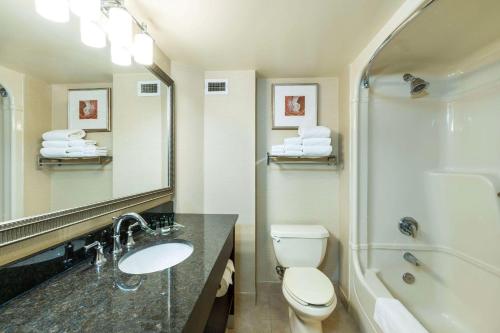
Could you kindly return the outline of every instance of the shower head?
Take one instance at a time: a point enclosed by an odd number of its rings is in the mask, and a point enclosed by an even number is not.
[[[0,97],[8,97],[8,94],[5,88],[0,88]]]
[[[409,82],[410,82],[410,92],[411,96],[418,96],[422,94],[429,85],[429,82],[426,81],[420,78],[414,76],[408,73],[405,73],[403,77],[404,81]]]

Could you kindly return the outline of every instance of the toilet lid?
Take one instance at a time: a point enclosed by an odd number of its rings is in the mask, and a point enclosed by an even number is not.
[[[333,285],[326,275],[317,269],[312,267],[291,267],[286,270],[283,281],[283,285],[289,293],[292,296],[300,302],[312,305],[330,305],[335,296]]]

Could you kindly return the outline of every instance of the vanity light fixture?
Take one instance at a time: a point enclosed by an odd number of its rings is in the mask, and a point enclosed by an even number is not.
[[[120,45],[124,47],[132,47],[132,17],[124,7],[118,6],[109,9],[108,14],[108,34],[110,41],[112,45]]]
[[[135,34],[134,41],[133,49],[134,59],[137,63],[144,65],[152,65],[153,61],[153,53],[154,43],[152,38],[147,32],[147,27],[144,23],[141,26],[141,32]]]
[[[111,59],[114,64],[122,66],[129,66],[132,62],[132,55],[136,63],[144,65],[152,65],[154,56],[154,41],[148,33],[146,24],[141,23],[130,14],[124,5],[122,0],[35,0],[36,11],[43,17],[52,21],[59,22],[68,22],[70,17],[70,10],[80,18],[80,33],[82,43],[88,46],[98,48],[102,48],[106,46],[106,34],[111,42]],[[134,21],[138,26],[140,31],[133,36],[133,25]]]
[[[132,58],[131,54],[127,48],[121,45],[118,45],[111,43],[111,59],[114,64],[121,66],[130,66],[131,64],[131,58]]]
[[[68,22],[70,18],[69,7],[67,0],[35,0],[35,8],[37,13],[41,16],[51,21],[59,23],[64,23]]]
[[[101,0],[70,0],[70,8],[73,13],[82,19],[90,21],[98,21],[102,13],[101,8]]]
[[[80,29],[81,39],[82,43],[88,46],[96,48],[104,48],[106,45],[106,34],[98,24],[94,21],[82,18],[80,20]]]

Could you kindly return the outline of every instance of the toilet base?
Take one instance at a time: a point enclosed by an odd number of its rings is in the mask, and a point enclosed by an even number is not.
[[[289,307],[289,321],[290,325],[291,333],[323,333],[321,321],[305,321],[298,317],[291,307]]]

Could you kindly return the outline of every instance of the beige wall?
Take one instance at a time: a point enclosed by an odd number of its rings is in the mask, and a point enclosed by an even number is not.
[[[204,73],[206,78],[228,79],[229,94],[205,96],[204,147],[205,156],[204,161],[204,213],[225,213],[240,214],[236,227],[236,268],[237,292],[255,292],[255,139],[255,94],[256,76],[255,71],[249,71],[212,71]]]
[[[119,197],[162,188],[163,172],[167,172],[163,167],[163,157],[166,152],[162,151],[164,138],[162,133],[165,109],[162,109],[162,96],[137,96],[137,81],[158,80],[151,74],[146,72],[133,74],[113,74],[113,99],[114,103],[113,126],[113,197]],[[161,94],[167,94],[166,86],[161,84]]]
[[[52,187],[52,195],[51,206],[53,210],[64,209],[88,204],[104,200],[112,199],[112,164],[108,164],[104,166],[94,165],[82,166],[66,166],[63,168],[50,168]],[[100,88],[112,88],[112,82],[104,82],[100,83],[70,84],[52,84],[52,129],[61,129],[68,128],[68,89],[75,89]],[[113,146],[112,133],[108,132],[91,132],[87,134],[86,139],[95,140],[99,146],[106,147],[112,151]]]
[[[172,73],[172,77],[175,82],[175,116],[176,182],[176,190],[175,211],[181,213],[203,213],[204,196],[203,192],[204,150],[203,152],[204,129],[204,71],[198,68],[176,62],[172,62],[171,67]]]
[[[349,90],[349,68],[347,65],[339,77],[340,81],[339,92],[340,105],[339,120],[339,139],[341,149],[339,153],[339,158],[341,165],[339,172],[340,178],[340,186],[339,207],[340,211],[339,242],[340,277],[339,286],[342,293],[347,300],[349,297],[349,267],[350,255],[349,232],[349,151],[350,147],[349,132],[350,124],[349,107],[350,103]]]
[[[51,129],[51,96],[50,85],[43,81],[30,76],[26,74],[24,82],[24,101],[25,99],[24,119],[24,215],[31,215],[43,213],[50,211],[51,185],[50,176],[50,172],[46,170],[41,170],[37,168],[36,159],[40,149],[41,135],[45,132]]]
[[[45,82],[25,74],[14,71],[0,66],[0,83],[7,89],[12,100],[12,116],[15,122],[15,132],[12,136],[14,143],[11,167],[12,171],[12,195],[13,205],[12,218],[42,213],[50,210],[50,175],[45,171],[36,169],[36,158],[40,144],[41,134],[50,129],[51,121],[51,103],[50,86]]]
[[[319,77],[317,78],[260,79],[257,82],[257,244],[258,282],[273,281],[279,280],[274,268],[277,264],[273,250],[270,235],[270,224],[320,224],[326,227],[331,235],[328,245],[326,257],[321,268],[332,280],[338,280],[339,271],[338,266],[339,208],[338,204],[339,194],[339,181],[338,172],[332,166],[276,165],[266,166],[266,154],[272,145],[282,144],[284,138],[298,135],[296,130],[272,130],[272,116],[271,87],[273,83],[319,83],[318,124],[332,128],[332,139],[335,148],[339,126],[339,115],[338,82],[337,78]]]

